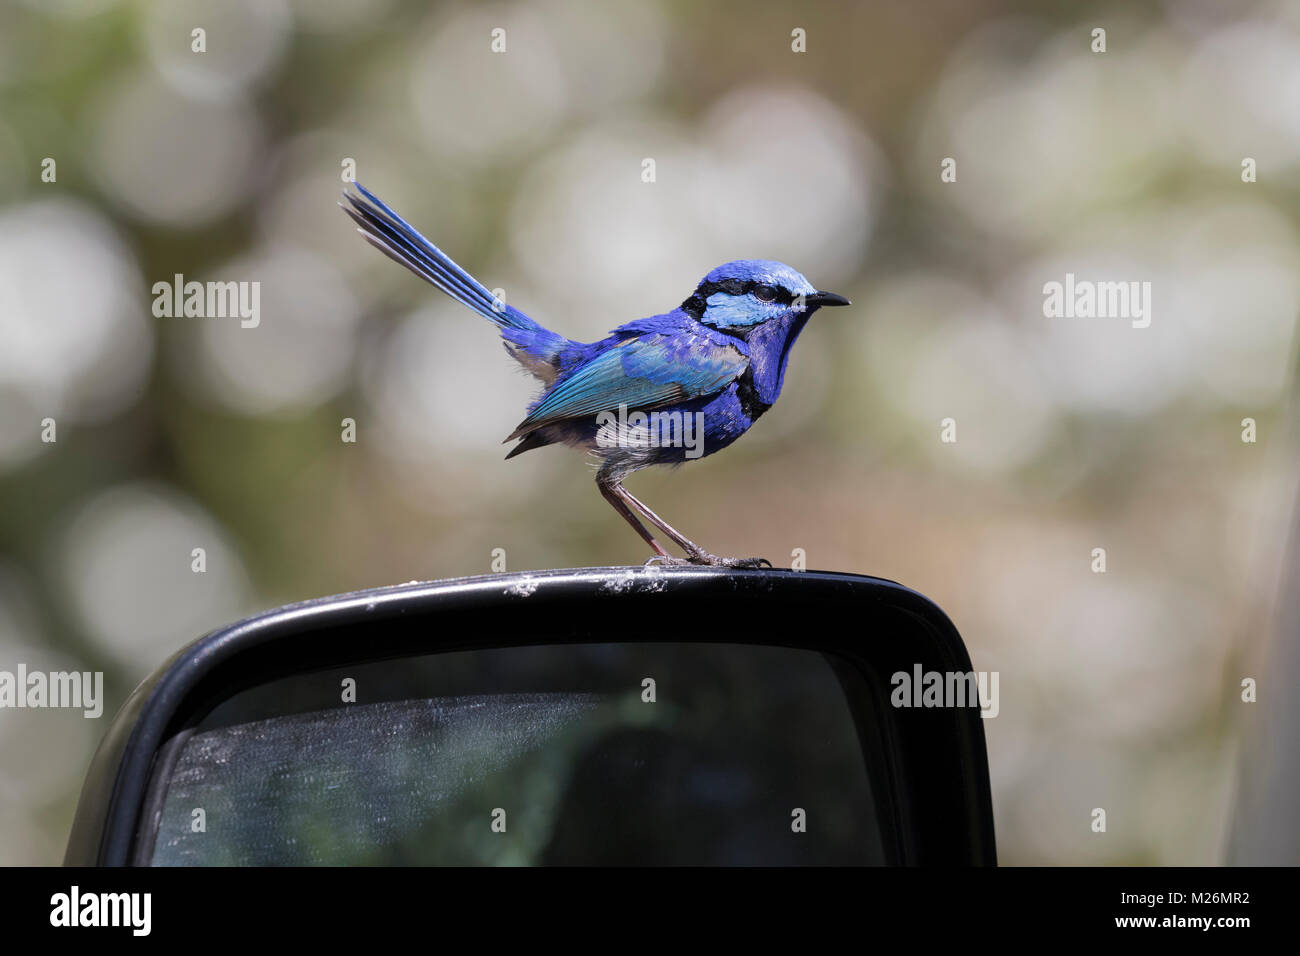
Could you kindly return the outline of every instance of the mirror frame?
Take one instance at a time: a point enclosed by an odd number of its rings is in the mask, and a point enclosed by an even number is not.
[[[213,632],[183,648],[136,688],[112,721],[87,773],[66,851],[65,865],[149,865],[165,792],[166,770],[187,734],[213,707],[239,690],[291,674],[419,654],[543,644],[666,641],[728,643],[727,633],[739,630],[733,642],[826,651],[856,669],[879,694],[869,701],[848,699],[860,731],[880,735],[863,743],[888,863],[908,865],[996,865],[996,856],[985,736],[978,707],[894,708],[888,705],[890,675],[899,671],[971,672],[970,657],[956,629],[936,605],[915,591],[881,578],[815,571],[621,567],[511,573],[377,588],[297,603],[265,612]],[[597,622],[617,620],[616,614],[631,620],[695,621],[697,626],[659,635],[600,631]],[[384,623],[359,642],[356,631]],[[430,625],[448,627],[430,638]]]

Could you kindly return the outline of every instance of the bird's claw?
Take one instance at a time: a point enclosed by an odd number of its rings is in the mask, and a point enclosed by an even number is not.
[[[772,563],[767,559],[759,557],[745,558],[732,558],[707,555],[705,563],[716,566],[745,569],[773,568]]]
[[[672,567],[695,566],[708,566],[744,569],[773,568],[772,564],[768,559],[756,557],[752,558],[734,558],[717,556],[701,550],[684,558],[667,555],[654,555],[645,561],[645,566],[663,566]]]

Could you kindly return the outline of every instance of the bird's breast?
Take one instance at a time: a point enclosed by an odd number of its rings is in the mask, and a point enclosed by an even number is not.
[[[771,402],[764,400],[755,382],[752,364],[744,372],[737,381],[736,396],[741,411],[751,423],[756,420],[771,407]]]

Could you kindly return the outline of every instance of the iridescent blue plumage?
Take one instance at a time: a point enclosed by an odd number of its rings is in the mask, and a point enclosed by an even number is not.
[[[653,464],[676,464],[718,451],[742,435],[779,397],[791,347],[815,310],[823,305],[848,305],[842,296],[818,291],[801,274],[779,262],[743,259],[714,268],[680,307],[670,312],[629,322],[595,343],[578,343],[546,329],[519,310],[500,301],[374,195],[356,183],[360,196],[346,191],[344,208],[369,243],[497,326],[509,353],[542,382],[544,389],[506,441],[520,440],[506,457],[557,442],[584,449],[599,459],[597,482],[602,494],[656,552],[651,560],[677,564],[632,512],[637,511],[686,551],[688,563],[754,566],[762,559],[732,559],[713,556],[672,528],[621,485],[626,475]]]

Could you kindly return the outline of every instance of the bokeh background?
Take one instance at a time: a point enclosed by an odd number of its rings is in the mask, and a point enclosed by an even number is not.
[[[180,645],[225,622],[290,600],[403,581],[485,573],[499,547],[510,569],[640,563],[646,550],[596,492],[581,456],[550,448],[504,463],[501,443],[533,393],[486,324],[365,246],[336,206],[344,165],[508,301],[574,338],[596,339],[619,322],[673,308],[716,263],[743,256],[783,259],[855,304],[818,315],[795,348],[782,401],[734,448],[685,469],[635,476],[631,489],[715,553],[751,554],[897,579],[938,601],[967,639],[977,669],[1001,672],[1001,714],[987,725],[1001,859],[1007,863],[1213,864],[1226,858],[1242,728],[1241,677],[1258,676],[1275,609],[1298,465],[1286,415],[1296,406],[1296,320],[1300,298],[1300,6],[1294,2],[1039,3],[990,0],[845,4],[637,2],[427,3],[396,0],[0,0],[0,668],[105,670],[108,710],[100,722],[62,711],[0,711],[0,864],[58,862],[89,754],[130,688]],[[1153,321],[1044,319],[1042,285],[1065,275],[1153,283]],[[262,282],[261,321],[152,317],[150,286],[173,277]],[[1108,833],[1090,832],[1092,807],[1108,809]],[[957,182],[940,182],[942,158],[957,159]],[[207,573],[191,572],[192,548],[207,549]],[[1256,159],[1259,182],[1242,183],[1242,158]],[[357,443],[340,441],[341,419],[356,419]],[[506,29],[507,52],[490,52],[492,28]],[[1090,51],[1094,27],[1107,29],[1107,53]],[[791,52],[792,29],[806,29],[807,53]],[[1259,441],[1241,442],[1244,417],[1256,419]],[[958,441],[940,442],[940,420],[952,417]],[[206,29],[206,53],[190,52],[193,28]],[[45,417],[57,420],[57,443],[40,441]],[[44,158],[57,161],[57,182],[40,181]],[[1107,549],[1107,573],[1091,570],[1096,547]]]

